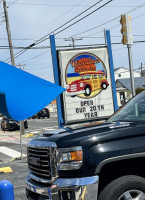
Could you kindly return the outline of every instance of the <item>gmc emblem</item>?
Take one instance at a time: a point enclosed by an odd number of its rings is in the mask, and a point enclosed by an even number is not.
[[[29,162],[34,165],[39,166],[40,166],[40,161],[39,163],[40,159],[41,158],[29,157]]]

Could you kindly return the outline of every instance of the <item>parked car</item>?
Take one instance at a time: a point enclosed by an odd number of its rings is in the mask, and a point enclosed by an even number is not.
[[[32,116],[33,119],[38,118],[39,120],[42,116],[42,118],[48,117],[46,118],[50,118],[50,113],[48,108],[45,108],[43,109],[36,114]]]
[[[20,123],[17,121],[13,119],[5,117],[3,117],[1,123],[1,128],[4,132],[4,129],[9,131],[18,130],[20,129]],[[26,130],[28,128],[28,124],[27,120],[24,120],[24,126]]]

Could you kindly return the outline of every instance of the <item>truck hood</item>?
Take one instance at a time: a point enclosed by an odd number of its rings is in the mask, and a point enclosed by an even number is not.
[[[98,123],[90,124],[86,124],[75,129],[71,128],[60,129],[53,131],[45,132],[35,138],[29,142],[29,145],[33,144],[34,141],[47,143],[48,142],[55,142],[58,148],[62,148],[73,146],[79,146],[87,145],[87,147],[89,143],[91,146],[93,141],[95,144],[99,144],[105,142],[113,140],[123,139],[133,136],[140,135],[144,134],[144,126],[138,124],[133,122],[96,122]]]
[[[80,80],[76,80],[72,82],[71,83],[70,85],[78,84],[82,82],[88,81],[88,79],[78,79]]]

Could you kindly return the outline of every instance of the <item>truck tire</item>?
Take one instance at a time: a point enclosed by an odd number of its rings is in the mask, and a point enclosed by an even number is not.
[[[85,91],[84,95],[86,96],[90,96],[91,92],[91,89],[89,85],[86,85],[85,87]]]
[[[141,199],[145,199],[145,179],[141,177],[133,175],[127,175],[129,176],[124,176],[116,179],[106,186],[100,194],[98,200],[130,200]]]
[[[108,89],[107,88],[107,84],[106,83],[102,83],[101,88],[102,86],[102,90]]]

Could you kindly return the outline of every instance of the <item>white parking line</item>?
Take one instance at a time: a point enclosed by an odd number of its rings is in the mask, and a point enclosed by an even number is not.
[[[0,147],[0,152],[7,155],[8,156],[12,158],[20,157],[21,155],[21,153],[12,149],[8,148],[4,146]],[[24,153],[23,156],[26,156]]]
[[[32,133],[36,132],[37,133],[39,131],[43,131],[45,129],[49,130],[53,130],[58,129],[58,126],[55,126],[51,127],[47,127],[39,129],[27,130],[25,130],[25,133],[30,132],[34,132]]]

